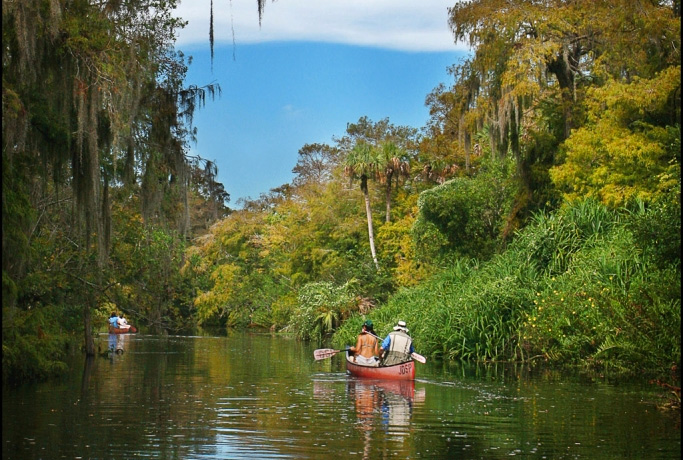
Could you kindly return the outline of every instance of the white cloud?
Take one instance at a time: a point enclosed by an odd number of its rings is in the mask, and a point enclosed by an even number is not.
[[[214,18],[214,35],[216,43],[232,43],[234,37],[236,43],[258,43],[274,41],[306,41],[350,44],[408,51],[452,51],[456,49],[466,49],[461,45],[456,45],[449,29],[447,8],[454,5],[457,0],[290,0],[266,1],[260,28],[256,0],[213,0]],[[178,44],[209,43],[210,0],[181,0],[176,14],[188,21],[188,25],[179,33]]]
[[[300,115],[304,114],[304,110],[300,108],[298,108],[291,104],[287,104],[281,108],[281,110],[284,116],[288,119],[299,119]]]

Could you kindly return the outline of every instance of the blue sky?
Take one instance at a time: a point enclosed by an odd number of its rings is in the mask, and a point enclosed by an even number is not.
[[[446,69],[464,56],[465,49],[455,45],[447,26],[446,2],[442,0],[377,0],[367,3],[354,0],[281,0],[267,4],[260,29],[254,0],[214,1],[215,36],[214,61],[211,66],[208,35],[209,1],[184,1],[177,14],[190,22],[179,37],[177,48],[193,58],[185,83],[201,86],[215,81],[222,87],[222,95],[195,112],[194,124],[198,129],[198,140],[191,153],[216,162],[219,172],[218,177],[231,197],[229,205],[236,209],[240,198],[254,198],[292,180],[299,149],[309,143],[333,143],[333,138],[344,135],[347,124],[366,116],[375,121],[388,117],[393,125],[424,126],[429,116],[424,97],[440,83],[452,83]]]

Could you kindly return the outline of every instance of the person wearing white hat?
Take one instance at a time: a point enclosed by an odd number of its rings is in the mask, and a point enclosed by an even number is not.
[[[408,334],[408,329],[406,323],[400,319],[393,328],[393,332],[389,333],[382,343],[381,348],[381,365],[386,366],[403,363],[412,360],[411,355],[414,351],[411,337]]]

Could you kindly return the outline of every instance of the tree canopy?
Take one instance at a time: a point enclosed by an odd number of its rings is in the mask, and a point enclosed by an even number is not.
[[[94,354],[92,335],[112,311],[125,311],[131,322],[150,331],[189,330],[199,327],[252,327],[292,332],[304,340],[353,340],[362,320],[371,315],[378,325],[407,319],[423,353],[457,359],[532,359],[647,369],[661,373],[680,368],[680,334],[668,326],[680,323],[680,1],[597,1],[474,0],[455,3],[448,16],[454,38],[471,45],[471,54],[448,69],[454,81],[440,84],[424,99],[431,115],[425,127],[396,126],[387,118],[374,121],[365,116],[347,124],[344,136],[300,147],[293,180],[231,210],[228,187],[216,181],[217,163],[188,155],[188,147],[198,134],[192,123],[193,113],[222,91],[218,85],[186,85],[187,58],[174,47],[175,33],[185,22],[172,16],[176,1],[31,0],[3,3],[3,379],[20,381],[59,373],[68,346],[80,341],[87,354]],[[266,2],[257,0],[260,15]]]

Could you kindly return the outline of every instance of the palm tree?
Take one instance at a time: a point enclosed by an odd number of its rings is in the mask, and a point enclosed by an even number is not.
[[[375,150],[371,145],[361,140],[356,143],[347,156],[345,160],[345,173],[352,181],[356,178],[360,180],[360,188],[364,195],[365,204],[368,226],[369,242],[373,261],[377,269],[379,270],[374,241],[373,227],[368,185],[368,179],[377,176],[377,172],[379,165]]]
[[[392,141],[388,141],[381,144],[379,151],[378,158],[381,168],[377,168],[378,178],[380,182],[386,185],[386,216],[385,221],[390,223],[391,199],[391,193],[392,181],[395,177],[397,186],[401,177],[408,177],[410,171],[410,167],[406,151],[398,146]]]

